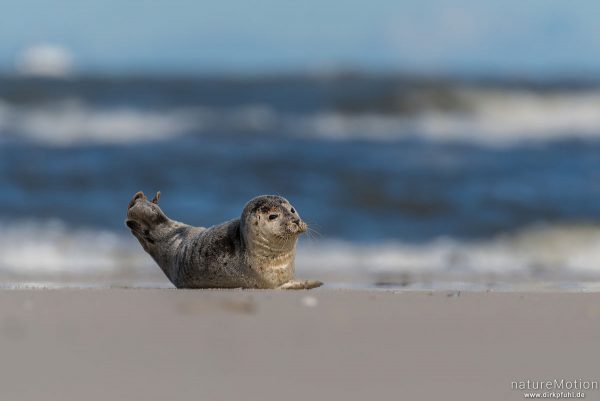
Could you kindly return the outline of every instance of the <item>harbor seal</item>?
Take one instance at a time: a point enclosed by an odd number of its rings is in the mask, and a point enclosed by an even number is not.
[[[321,282],[313,280],[294,280],[294,264],[296,245],[299,235],[307,230],[307,226],[292,205],[283,197],[272,195],[257,196],[246,204],[240,218],[207,228],[191,226],[168,218],[158,205],[160,192],[150,201],[142,192],[137,192],[128,205],[126,224],[146,252],[150,254],[171,282],[178,288],[259,288],[308,289],[320,286]]]

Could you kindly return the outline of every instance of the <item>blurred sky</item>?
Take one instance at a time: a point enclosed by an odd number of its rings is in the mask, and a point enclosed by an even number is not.
[[[183,73],[297,71],[351,68],[374,70],[401,70],[450,73],[575,74],[600,72],[600,0],[505,0],[501,1],[385,0],[360,1],[352,0],[307,0],[288,2],[277,0],[223,0],[215,2],[188,0],[129,1],[119,0],[86,1],[78,0],[2,0],[0,18],[0,70],[11,71],[19,54],[29,46],[42,43],[63,45],[72,52],[78,71]]]

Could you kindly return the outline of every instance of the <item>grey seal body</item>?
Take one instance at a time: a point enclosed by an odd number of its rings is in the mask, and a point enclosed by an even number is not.
[[[307,227],[291,204],[284,198],[273,195],[259,196],[248,202],[244,208],[241,217],[209,228],[195,227],[169,219],[158,205],[159,194],[150,202],[142,192],[137,192],[129,204],[126,224],[146,252],[150,254],[176,288],[264,288],[307,289],[323,284],[315,280],[300,281],[294,280],[294,264],[296,245],[299,235],[306,231]]]

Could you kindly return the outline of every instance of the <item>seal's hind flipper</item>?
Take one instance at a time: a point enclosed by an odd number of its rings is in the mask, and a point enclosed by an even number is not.
[[[133,197],[129,203],[128,205],[128,209],[132,209],[131,208],[135,203],[138,199],[147,199],[143,192],[142,191],[138,191]]]
[[[292,280],[278,287],[279,289],[292,290],[301,290],[305,289],[306,290],[319,287],[323,285],[323,283],[317,280]]]
[[[159,190],[154,197],[151,202],[155,204],[158,204],[159,198],[160,200],[161,193]]]

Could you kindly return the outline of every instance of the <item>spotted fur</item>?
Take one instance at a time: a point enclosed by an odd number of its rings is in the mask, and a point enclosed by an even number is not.
[[[316,281],[294,281],[294,262],[297,239],[308,227],[285,198],[273,195],[258,196],[245,205],[241,217],[209,228],[195,227],[172,220],[166,216],[158,205],[160,192],[150,202],[142,192],[137,192],[128,205],[126,224],[146,252],[150,254],[176,288],[296,288],[312,288],[322,284]]]

